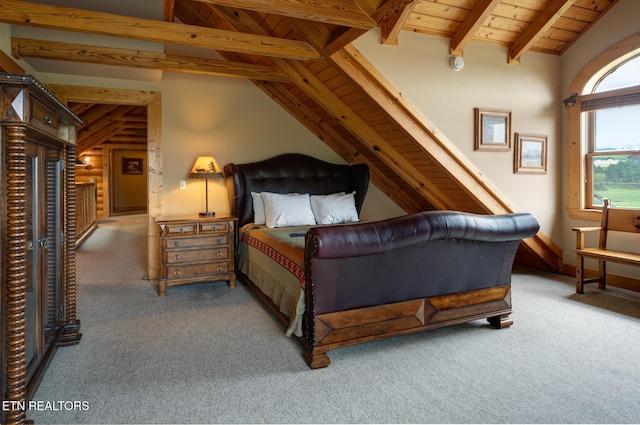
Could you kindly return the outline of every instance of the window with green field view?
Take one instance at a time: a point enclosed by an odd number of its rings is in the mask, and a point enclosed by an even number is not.
[[[586,188],[587,208],[602,207],[604,198],[609,198],[614,206],[640,208],[640,56],[636,56],[615,68],[602,78],[591,94],[584,95],[581,104],[586,133],[587,149],[586,159],[587,171]]]

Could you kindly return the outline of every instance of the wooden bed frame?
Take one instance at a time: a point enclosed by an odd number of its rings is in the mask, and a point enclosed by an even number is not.
[[[522,238],[533,236],[539,228],[538,219],[527,213],[486,216],[448,211],[435,211],[414,214],[382,221],[312,227],[305,236],[305,296],[306,310],[303,321],[304,336],[299,338],[305,347],[304,357],[311,368],[327,367],[331,362],[326,352],[337,348],[486,318],[491,326],[502,329],[511,325],[511,271],[515,255]],[[283,193],[293,192],[316,194],[356,191],[356,208],[360,211],[368,185],[368,169],[362,164],[354,166],[332,164],[299,154],[287,154],[263,161],[247,164],[228,164],[225,169],[232,211],[239,219],[239,227],[253,221],[251,192],[269,191]],[[242,278],[285,324],[290,321],[249,278],[241,274]],[[464,268],[460,263],[460,258],[464,258]]]

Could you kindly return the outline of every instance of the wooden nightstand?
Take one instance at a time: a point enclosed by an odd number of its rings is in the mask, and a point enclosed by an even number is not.
[[[160,237],[160,271],[158,289],[158,294],[163,297],[166,293],[166,287],[201,282],[209,282],[227,280],[230,288],[235,287],[236,281],[234,266],[234,237],[237,218],[232,216],[220,215],[213,217],[201,217],[195,216],[171,216],[159,217],[155,220],[159,227]]]

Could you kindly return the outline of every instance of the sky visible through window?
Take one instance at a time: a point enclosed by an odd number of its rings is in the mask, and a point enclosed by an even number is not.
[[[604,151],[613,149],[634,150],[640,149],[640,105],[634,105],[625,107],[597,110],[596,115],[596,151]],[[640,56],[636,56],[620,66],[603,78],[593,92],[599,93],[611,90],[640,85]]]

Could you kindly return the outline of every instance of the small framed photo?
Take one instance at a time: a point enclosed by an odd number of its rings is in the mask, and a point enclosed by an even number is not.
[[[142,158],[130,158],[122,157],[122,174],[143,174]]]
[[[511,110],[474,108],[475,114],[475,150],[500,151],[509,151],[511,147]]]
[[[532,173],[547,174],[547,147],[548,135],[527,134],[515,133],[514,166],[514,173]]]

